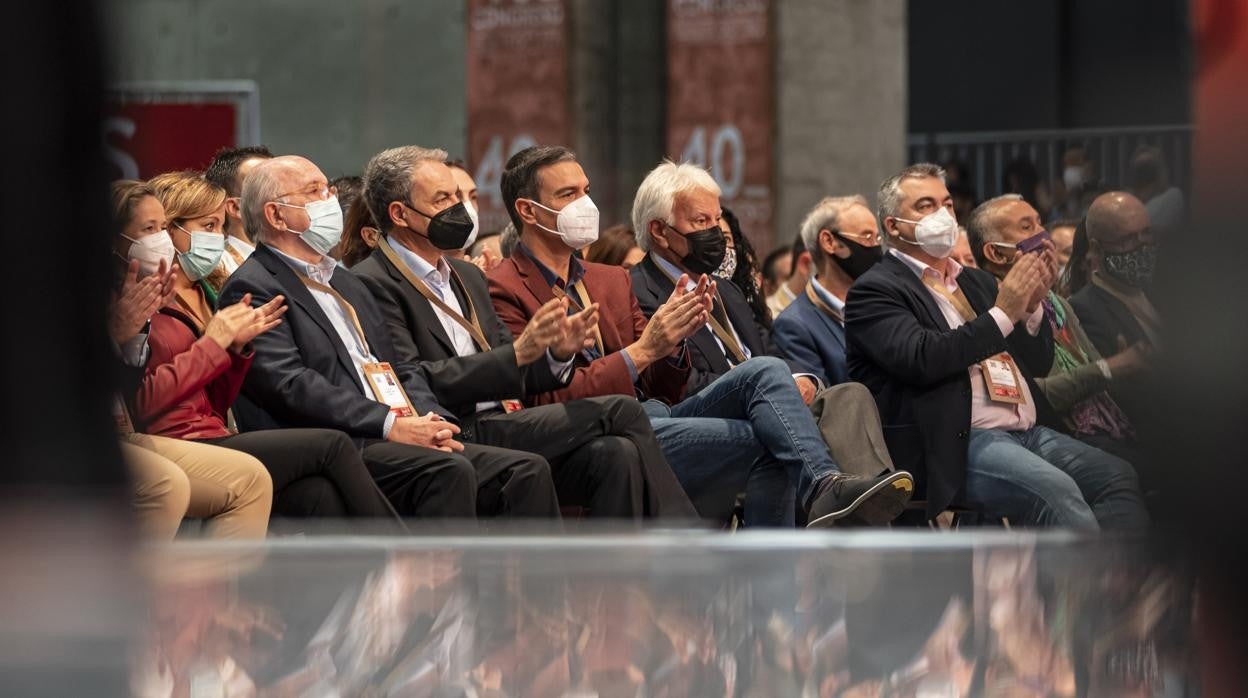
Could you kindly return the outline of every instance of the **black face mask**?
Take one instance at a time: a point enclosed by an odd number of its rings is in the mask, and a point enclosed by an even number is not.
[[[723,232],[717,224],[709,228],[693,232],[683,236],[689,247],[689,251],[681,260],[681,264],[690,271],[697,274],[711,274],[719,268],[723,261],[726,254],[726,244]],[[664,224],[677,233],[681,232],[670,225]]]
[[[430,216],[409,205],[404,204],[407,208],[429,219],[428,231],[425,235],[436,248],[443,250],[459,250],[463,248],[474,227],[472,219],[462,201],[441,211],[434,216]]]
[[[872,247],[865,246],[837,233],[836,238],[851,250],[850,256],[846,258],[841,258],[835,255],[831,255],[836,264],[853,280],[858,278],[882,259],[882,248],[878,246]]]

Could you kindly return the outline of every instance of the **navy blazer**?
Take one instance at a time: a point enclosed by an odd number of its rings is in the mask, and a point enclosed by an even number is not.
[[[477,403],[524,397],[565,387],[566,383],[552,374],[549,361],[544,357],[524,367],[517,366],[511,331],[499,320],[492,303],[486,280],[479,268],[469,262],[446,258],[464,284],[464,289],[451,285],[461,308],[466,308],[464,293],[470,298],[483,332],[492,349],[460,357],[432,305],[378,249],[351,269],[372,294],[384,316],[396,351],[403,360],[421,363],[428,376],[435,395],[463,420],[475,415]]]
[[[1147,340],[1147,336],[1130,309],[1114,295],[1093,283],[1088,284],[1070,297],[1069,302],[1089,339],[1103,357],[1111,357],[1119,352],[1117,340],[1120,335],[1130,345]],[[1109,393],[1136,426],[1137,434],[1145,434],[1164,424],[1167,407],[1162,400],[1157,399],[1158,389],[1152,378],[1146,374],[1111,382]]]
[[[1048,323],[1042,323],[1038,335],[1032,338],[1020,322],[1006,339],[988,311],[996,301],[997,283],[992,274],[966,267],[958,277],[958,285],[979,317],[952,330],[928,288],[906,264],[890,253],[855,282],[847,296],[846,315],[847,358],[850,378],[867,386],[875,396],[890,454],[897,468],[910,471],[927,500],[930,518],[962,499],[966,476],[971,409],[970,366],[1004,351],[1009,351],[1027,382],[1036,405],[1039,424],[1057,421],[1032,376],[1046,375],[1053,362],[1053,338]]]
[[[232,274],[220,293],[220,306],[238,302],[244,294],[251,293],[253,306],[262,304],[278,295],[285,295],[288,310],[280,325],[252,341],[256,354],[243,386],[243,400],[234,409],[241,426],[247,430],[287,427],[320,427],[340,430],[355,438],[381,438],[389,407],[371,398],[372,391],[363,386],[346,348],[330,320],[311,293],[286,262],[263,243],[258,245],[256,251]],[[381,313],[368,289],[347,268],[335,269],[330,285],[354,307],[371,351],[379,361],[391,363],[418,415],[433,411],[452,421],[456,417],[439,405],[420,366],[397,355]]]
[[[794,373],[805,372],[782,354],[773,342],[769,331],[756,321],[752,310],[741,291],[730,281],[716,278],[718,291],[728,317],[741,341],[748,349],[751,357],[773,356],[785,359]],[[688,342],[691,369],[687,383],[686,396],[692,396],[729,371],[731,366],[712,331],[704,326]],[[648,254],[643,261],[630,269],[633,291],[644,314],[650,318],[661,304],[666,302],[674,290],[674,285]]]
[[[803,291],[775,320],[772,330],[776,345],[805,372],[818,376],[828,386],[849,382],[845,351],[845,330],[841,324],[818,308]]]

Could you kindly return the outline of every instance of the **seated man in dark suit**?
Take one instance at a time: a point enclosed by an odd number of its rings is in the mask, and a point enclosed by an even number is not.
[[[884,524],[896,516],[907,499],[911,482],[907,474],[860,478],[841,473],[827,451],[784,363],[768,356],[746,364],[689,399],[684,385],[691,371],[686,339],[703,329],[714,288],[704,273],[690,286],[670,291],[648,323],[629,289],[629,274],[620,268],[584,262],[573,253],[597,237],[596,213],[588,196],[589,181],[570,149],[553,146],[525,149],[511,158],[503,174],[503,200],[522,238],[513,255],[490,273],[491,294],[499,316],[517,332],[552,299],[566,296],[579,305],[598,304],[601,315],[593,345],[577,356],[575,374],[568,388],[536,397],[536,402],[556,402],[598,395],[636,395],[642,398],[669,461],[694,500],[712,509],[745,488],[747,525],[793,525],[791,481],[811,508],[810,525],[826,526],[845,516],[866,523]]]
[[[325,177],[314,164],[300,157],[280,157],[258,165],[243,184],[242,205],[246,229],[258,238],[257,250],[232,275],[219,296],[221,305],[236,303],[248,293],[257,305],[280,295],[286,297],[289,309],[282,324],[254,340],[255,358],[244,382],[243,395],[264,414],[245,421],[249,427],[324,427],[342,430],[362,445],[362,456],[378,485],[403,516],[475,517],[475,513],[559,517],[558,503],[548,463],[540,455],[460,442],[454,438],[460,431],[453,413],[441,407],[430,388],[425,370],[395,353],[383,317],[363,283],[326,255],[342,235],[342,213]]]
[[[1077,314],[1088,337],[1102,356],[1112,356],[1130,346],[1145,345],[1155,350],[1161,350],[1162,321],[1146,292],[1151,284],[1156,258],[1148,212],[1139,199],[1126,192],[1110,192],[1097,197],[1089,209],[1086,221],[1090,269],[1080,288],[1072,288],[1070,303]],[[1143,437],[1153,432],[1164,417],[1148,372],[1142,372],[1111,384],[1109,393],[1136,424]]]
[[[464,440],[522,449],[543,455],[551,464],[561,502],[587,506],[591,517],[639,518],[644,515],[694,518],[695,512],[662,453],[641,404],[630,397],[606,396],[520,410],[519,398],[565,387],[572,375],[572,357],[583,348],[597,322],[597,308],[592,305],[569,315],[567,298],[548,302],[515,340],[493,311],[484,275],[474,264],[445,254],[447,250],[458,252],[474,227],[443,151],[410,146],[385,150],[372,158],[365,171],[365,199],[383,233],[371,255],[352,268],[377,300],[400,360],[422,363],[435,396],[451,410],[461,426]]]
[[[1037,423],[1038,410],[1045,405],[1031,376],[1047,374],[1053,360],[1053,341],[1040,304],[1057,271],[1051,243],[1017,261],[999,285],[987,272],[962,267],[948,258],[959,235],[942,169],[929,163],[911,166],[881,184],[878,203],[880,219],[891,248],[883,260],[860,277],[849,291],[846,306],[847,355],[851,377],[867,385],[876,397],[891,455],[899,467],[913,469],[926,491],[929,516],[934,517],[951,504],[968,505],[992,516],[1006,517],[1017,525],[1048,525],[1093,530],[1100,528],[1139,529],[1148,523],[1135,472],[1128,463]]]
[[[846,295],[853,281],[881,259],[878,226],[865,198],[860,195],[824,198],[806,217],[801,225],[801,234],[817,273],[798,296],[774,321],[773,332],[776,344],[802,370],[818,376],[829,386],[849,382],[845,353],[844,306]]]

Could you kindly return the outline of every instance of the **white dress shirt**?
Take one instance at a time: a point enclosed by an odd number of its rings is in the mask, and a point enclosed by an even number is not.
[[[379,362],[367,346],[366,338],[360,337],[354,322],[340,303],[332,294],[307,286],[310,293],[327,316],[347,350],[357,372],[363,394],[370,399],[375,399],[368,387],[369,383],[363,367],[366,364]],[[270,249],[286,262],[293,270],[306,276],[313,281],[329,287],[336,265],[336,260],[324,255],[318,263],[313,264],[296,259],[270,246]],[[383,430],[383,439],[388,436],[395,417],[395,413],[391,412],[387,415]]]
[[[971,403],[972,407],[971,428],[1000,429],[1006,431],[1025,431],[1036,425],[1036,406],[1026,381],[1020,374],[1020,392],[1025,401],[1020,404],[996,402],[988,395],[980,363],[975,363],[968,368],[972,392]],[[957,288],[956,278],[963,270],[962,266],[952,259],[947,260],[948,268],[946,276],[942,277],[937,270],[919,260],[893,248],[888,251],[904,263],[921,278],[925,276],[935,279],[952,292]],[[929,288],[930,295],[934,299],[951,329],[956,329],[967,322],[950,301],[937,291]],[[1003,337],[1008,337],[1014,329],[1014,324],[1002,309],[994,306],[989,311]],[[1032,336],[1036,336],[1044,319],[1042,304],[1026,319],[1026,331]]]
[[[822,301],[839,314],[839,318],[834,318],[843,328],[844,322],[845,303],[830,292],[818,282],[817,278],[812,278],[811,282],[817,295]]]
[[[452,287],[451,269],[444,256],[439,257],[436,267],[391,238],[386,238],[401,260],[416,277],[424,281],[442,302],[461,317],[467,318]],[[429,304],[452,343],[457,356],[471,356],[477,354],[479,350],[468,331],[450,315],[444,312],[434,304]],[[563,380],[572,368],[573,361],[558,362],[547,350],[546,357],[553,375]],[[498,408],[502,405],[497,401],[477,403],[476,411]]]

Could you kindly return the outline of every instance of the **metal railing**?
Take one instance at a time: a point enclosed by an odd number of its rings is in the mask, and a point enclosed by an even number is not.
[[[1004,193],[1003,177],[1009,163],[1021,158],[1029,159],[1035,167],[1041,183],[1052,183],[1062,177],[1062,155],[1071,146],[1083,146],[1087,157],[1097,163],[1097,179],[1112,188],[1125,187],[1127,173],[1133,153],[1139,145],[1150,145],[1159,148],[1165,159],[1171,184],[1185,190],[1190,180],[1192,127],[1188,125],[1162,125],[1158,126],[1032,131],[922,133],[909,135],[907,139],[909,162],[942,162],[958,161],[966,165],[969,179],[980,200]]]

